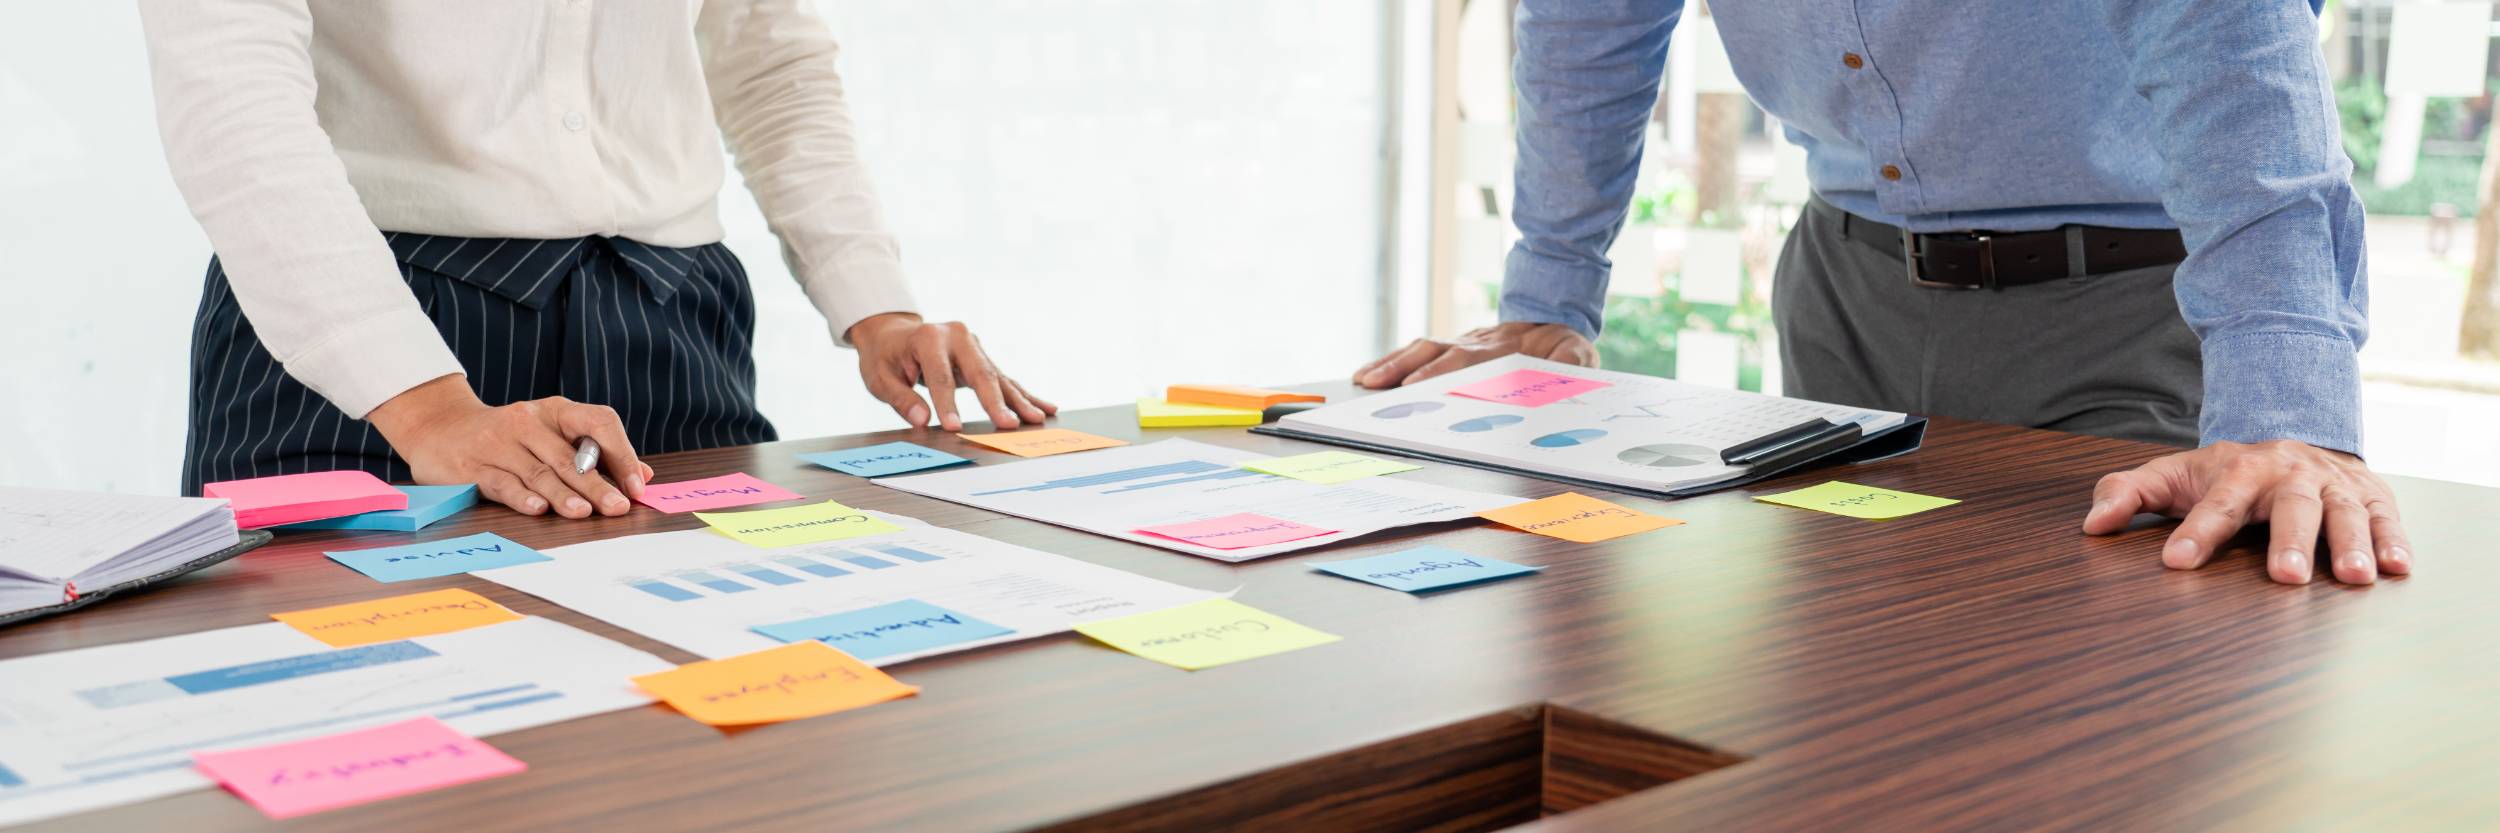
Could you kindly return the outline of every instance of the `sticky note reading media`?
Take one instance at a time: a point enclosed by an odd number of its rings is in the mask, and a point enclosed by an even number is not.
[[[339,552],[325,552],[327,556],[376,580],[387,583],[437,577],[548,560],[544,555],[493,533],[479,533],[462,537],[397,546]]]
[[[1451,389],[1449,394],[1524,407],[1536,407],[1611,386],[1611,383],[1568,376],[1532,369],[1520,369]]]
[[[1022,457],[1034,457],[1127,445],[1126,442],[1068,429],[1048,428],[1044,429],[976,434],[957,434],[962,439]]]
[[[832,501],[817,504],[732,513],[697,512],[695,516],[714,529],[736,540],[758,547],[775,548],[898,531],[900,526]]]
[[[737,726],[801,719],[870,705],[917,694],[917,687],[906,685],[848,654],[817,641],[809,640],[723,659],[691,663],[672,670],[633,678],[635,684],[689,717],[715,726]]]
[[[698,480],[669,483],[654,483],[646,485],[639,502],[664,512],[676,513],[723,508],[802,498],[802,496],[741,472]]]
[[[1228,599],[1217,598],[1153,612],[1077,625],[1074,630],[1133,655],[1192,671],[1339,641],[1340,637],[1325,633]]]
[[[1895,518],[1956,504],[1961,501],[1834,481],[1811,487],[1783,493],[1755,497],[1759,501],[1826,512],[1861,519],[1883,520]]]
[[[1423,546],[1388,554],[1339,562],[1313,563],[1313,567],[1319,570],[1397,590],[1419,592],[1448,588],[1535,573],[1540,569],[1435,546]]]
[[[470,591],[455,588],[276,614],[271,617],[331,646],[343,648],[431,635],[521,619],[521,615]]]
[[[1659,517],[1576,493],[1564,494],[1478,513],[1481,517],[1529,532],[1581,543],[1590,543],[1682,524],[1680,520]]]
[[[1137,528],[1137,532],[1178,540],[1215,549],[1228,550],[1262,546],[1333,534],[1338,531],[1305,525],[1297,522],[1249,513],[1237,514],[1189,522]]]
[[[1418,465],[1371,457],[1340,451],[1324,451],[1307,454],[1251,461],[1241,464],[1241,468],[1323,484],[1332,484],[1370,477],[1421,469]]]
[[[193,753],[193,766],[274,819],[283,819],[522,772],[527,765],[428,716],[398,723],[299,741],[238,750]]]
[[[819,641],[862,660],[871,660],[1015,633],[1010,629],[914,599],[909,599],[853,611],[788,622],[752,627],[755,632],[784,642]]]
[[[851,449],[798,455],[800,459],[831,470],[862,477],[876,477],[969,463],[969,459],[908,442],[898,441]]]

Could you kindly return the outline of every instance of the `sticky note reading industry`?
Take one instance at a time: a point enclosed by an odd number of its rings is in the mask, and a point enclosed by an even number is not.
[[[392,724],[311,739],[246,749],[194,753],[193,766],[276,820],[522,772],[527,765],[476,739],[468,737],[430,716]]]
[[[1682,524],[1682,521],[1656,516],[1576,493],[1564,494],[1479,513],[1481,517],[1529,532],[1581,543],[1590,543]]]
[[[1961,501],[1835,481],[1831,481],[1813,487],[1782,493],[1755,497],[1759,501],[1826,512],[1860,519],[1887,520],[1955,504]]]
[[[675,513],[715,509],[802,498],[802,496],[742,472],[691,481],[647,484],[638,500],[648,506],[666,512]]]
[[[1338,636],[1318,631],[1232,600],[1219,598],[1147,613],[1077,625],[1074,630],[1133,655],[1192,671],[1339,641]]]
[[[334,647],[344,648],[431,635],[521,619],[520,615],[473,592],[454,588],[319,608],[272,614],[272,618]]]
[[[712,528],[736,540],[758,547],[774,548],[900,531],[900,526],[833,501],[816,504],[732,513],[696,512],[696,516]]]
[[[549,560],[546,556],[494,533],[479,533],[473,535],[414,544],[339,552],[325,552],[327,556],[376,580],[387,583],[445,576],[481,570]]]
[[[918,688],[901,683],[852,656],[817,641],[809,640],[723,659],[690,663],[671,670],[633,678],[635,684],[693,719],[710,725],[731,726],[770,723],[811,717],[870,705],[917,694]]]

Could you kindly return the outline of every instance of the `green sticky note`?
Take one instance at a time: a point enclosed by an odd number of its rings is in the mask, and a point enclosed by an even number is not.
[[[1076,631],[1134,655],[1191,671],[1336,642],[1339,638],[1222,597],[1163,610],[1076,625]]]
[[[1756,496],[1756,500],[1863,519],[1882,520],[1896,518],[1955,504],[1961,501],[1835,481],[1816,486],[1773,495]]]
[[[1359,455],[1341,451],[1324,451],[1294,456],[1256,460],[1241,464],[1244,469],[1324,484],[1334,484],[1369,477],[1420,469],[1417,465]]]

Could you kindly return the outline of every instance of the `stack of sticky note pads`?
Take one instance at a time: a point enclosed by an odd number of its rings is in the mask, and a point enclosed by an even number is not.
[[[410,497],[364,471],[331,471],[217,482],[204,485],[203,496],[229,500],[239,528],[253,529],[381,511],[408,510]]]
[[[1137,403],[1140,427],[1254,426],[1263,422],[1265,409],[1289,402],[1326,402],[1323,395],[1226,385],[1172,385],[1163,399],[1141,398]]]
[[[391,487],[407,496],[407,508],[399,510],[385,510],[289,524],[282,528],[290,530],[366,530],[411,532],[419,530],[443,518],[473,506],[477,499],[477,489],[474,483],[454,486],[395,486]]]

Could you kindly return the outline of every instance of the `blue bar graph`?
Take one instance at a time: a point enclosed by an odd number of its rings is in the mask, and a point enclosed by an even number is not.
[[[1245,469],[1232,468],[1216,472],[1152,482],[1140,483],[1104,491],[1103,494],[1115,494],[1202,481],[1232,479],[1249,477],[1254,479],[1274,476]]]
[[[167,677],[165,682],[189,694],[204,694],[321,674],[434,657],[437,653],[413,642],[395,641],[339,650],[289,657]]]
[[[841,557],[844,561],[874,570],[879,569],[884,569],[896,566],[894,563],[868,555],[852,555]]]
[[[975,493],[976,496],[1081,488],[1174,475],[1196,474],[1222,470],[1230,470],[1235,467],[1205,461],[1187,460],[1178,462],[1064,478],[1027,486]]]
[[[832,577],[846,575],[851,571],[830,565],[795,556],[785,556],[777,559],[786,565],[820,577]]]
[[[734,568],[736,572],[769,585],[781,586],[801,583],[801,579],[757,565],[745,565]]]
[[[918,550],[896,545],[871,545],[869,548],[885,554],[916,562],[928,562],[942,560],[941,557]]]
[[[634,588],[669,601],[684,601],[700,598],[700,594],[677,586],[657,581],[646,581],[630,584]]]
[[[687,572],[677,575],[681,579],[725,593],[747,592],[755,588],[715,575],[702,572]]]

